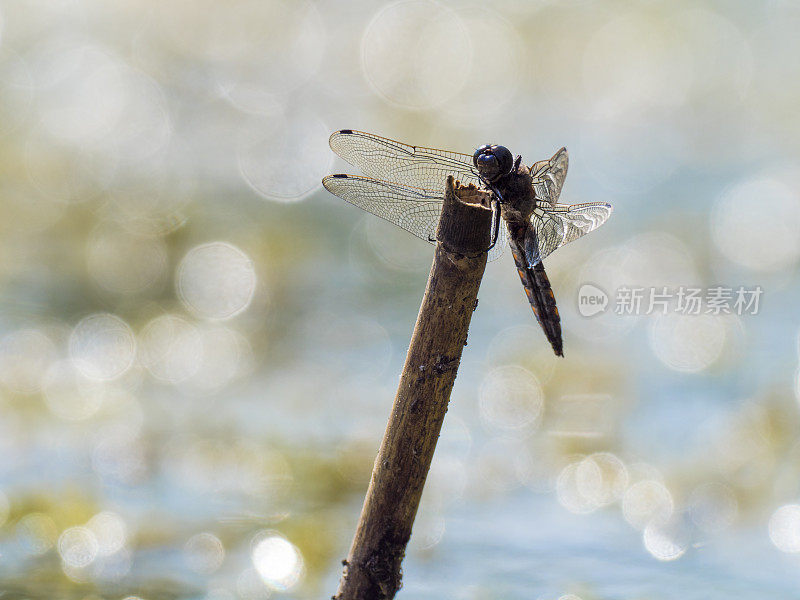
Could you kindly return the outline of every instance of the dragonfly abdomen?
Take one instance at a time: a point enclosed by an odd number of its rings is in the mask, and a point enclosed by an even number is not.
[[[524,251],[524,235],[516,235],[512,234],[510,242],[512,253],[524,290],[536,317],[557,356],[563,356],[563,345],[559,313],[549,279],[541,262],[529,268]]]

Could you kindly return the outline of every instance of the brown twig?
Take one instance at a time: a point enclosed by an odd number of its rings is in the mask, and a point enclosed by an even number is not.
[[[335,600],[381,600],[394,598],[402,579],[401,564],[448,404],[478,293],[487,258],[485,251],[490,241],[491,211],[488,207],[488,194],[473,187],[461,187],[448,176],[445,199],[439,223],[435,256],[387,428],[373,468],[371,480],[355,535]]]

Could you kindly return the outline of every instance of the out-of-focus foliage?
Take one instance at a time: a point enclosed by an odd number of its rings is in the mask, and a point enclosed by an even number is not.
[[[2,598],[313,598],[333,593],[383,430],[430,263],[431,247],[320,191],[321,176],[346,169],[328,151],[328,134],[349,127],[468,153],[485,142],[505,144],[530,164],[566,144],[572,159],[562,201],[611,201],[616,212],[603,228],[546,261],[564,322],[566,359],[556,361],[534,321],[508,256],[489,267],[406,561],[406,598],[783,598],[795,593],[800,553],[800,454],[798,431],[797,263],[800,258],[800,11],[793,2],[618,2],[607,0],[461,2],[185,1],[25,0],[0,2],[0,592]],[[758,313],[680,314],[673,302],[626,315],[615,309],[620,289],[762,288]],[[586,288],[608,294],[606,310],[587,318],[578,299]]]

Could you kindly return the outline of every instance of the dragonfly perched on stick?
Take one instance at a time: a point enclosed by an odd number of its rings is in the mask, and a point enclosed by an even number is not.
[[[322,182],[326,189],[337,196],[404,229],[430,243],[436,243],[435,234],[443,202],[445,177],[452,175],[464,184],[472,184],[492,192],[493,234],[489,249],[489,260],[498,259],[508,241],[525,291],[535,315],[556,355],[564,356],[560,319],[554,295],[542,261],[555,250],[597,228],[610,217],[612,205],[602,202],[567,205],[558,202],[568,168],[567,148],[559,149],[551,159],[535,162],[530,168],[524,165],[520,156],[514,157],[507,148],[497,145],[483,145],[473,155],[406,144],[372,134],[353,130],[340,130],[331,135],[329,145],[335,153],[364,172],[364,176],[337,174],[325,177]],[[501,218],[505,222],[506,228],[499,227]]]

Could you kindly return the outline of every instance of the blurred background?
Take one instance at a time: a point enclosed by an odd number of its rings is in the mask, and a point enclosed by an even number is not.
[[[98,600],[320,598],[334,594],[395,391],[432,257],[432,247],[322,191],[319,180],[329,172],[358,172],[333,157],[326,140],[336,128],[361,129],[410,143],[467,152],[484,143],[502,143],[532,164],[566,144],[572,158],[562,202],[610,201],[616,209],[607,225],[545,261],[563,319],[566,358],[556,360],[531,313],[509,254],[488,266],[448,413],[404,566],[403,598],[594,600],[800,598],[800,446],[798,442],[798,261],[800,257],[800,10],[795,2],[646,1],[347,2],[288,0],[184,1],[29,0],[0,2],[0,597]],[[758,311],[682,314],[673,303],[665,310],[616,311],[618,289],[761,288]],[[607,310],[587,318],[579,308],[579,290],[589,284],[609,295]]]

